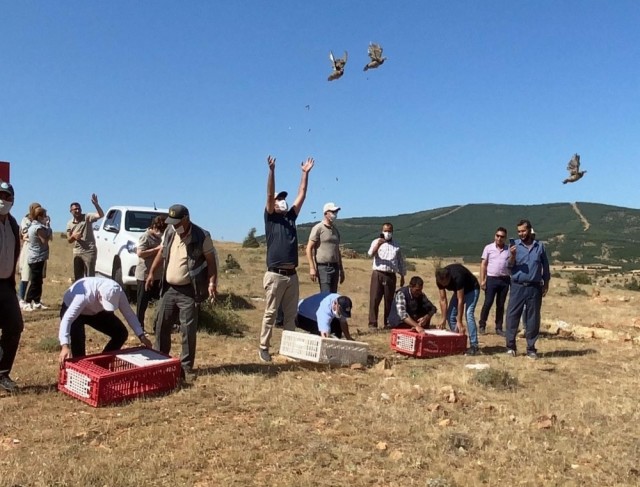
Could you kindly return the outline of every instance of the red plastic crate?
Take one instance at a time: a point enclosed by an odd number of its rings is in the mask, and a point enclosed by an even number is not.
[[[68,360],[60,371],[58,386],[59,390],[92,406],[97,407],[134,398],[172,390],[177,386],[180,377],[181,365],[179,360],[155,350],[140,347],[92,355]]]
[[[465,335],[443,330],[430,329],[423,333],[419,333],[411,329],[396,329],[392,329],[391,338],[391,348],[397,352],[419,358],[438,357],[465,353],[467,347],[467,336]]]

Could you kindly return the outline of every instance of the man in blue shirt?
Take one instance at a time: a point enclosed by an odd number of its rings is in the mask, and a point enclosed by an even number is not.
[[[336,293],[321,292],[300,300],[298,307],[298,312],[296,322],[297,327],[305,330],[310,333],[324,337],[328,337],[333,334],[338,338],[342,338],[343,334],[347,340],[353,340],[350,334],[347,319],[351,317],[352,302],[350,298]]]
[[[508,265],[511,271],[510,296],[507,312],[507,326],[506,337],[507,355],[516,356],[516,336],[520,319],[526,305],[526,310],[524,314],[525,334],[527,342],[527,357],[534,359],[538,358],[535,346],[539,334],[542,299],[548,291],[550,278],[550,268],[544,245],[533,238],[531,224],[529,220],[521,220],[517,226],[517,231],[520,238],[509,248],[510,254]]]

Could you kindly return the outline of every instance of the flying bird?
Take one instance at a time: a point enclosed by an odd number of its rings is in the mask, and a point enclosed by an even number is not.
[[[580,155],[576,153],[571,159],[568,164],[566,169],[570,172],[570,176],[563,181],[563,184],[571,183],[576,181],[582,178],[587,171],[580,171]]]
[[[370,43],[368,50],[368,54],[371,60],[364,68],[364,71],[377,68],[384,63],[387,58],[382,56],[383,48],[379,45],[375,43]]]
[[[337,79],[341,77],[344,73],[344,68],[347,62],[348,52],[347,54],[346,50],[343,58],[335,58],[332,52],[330,50],[329,58],[332,64],[333,72],[329,76],[327,81],[332,81]]]

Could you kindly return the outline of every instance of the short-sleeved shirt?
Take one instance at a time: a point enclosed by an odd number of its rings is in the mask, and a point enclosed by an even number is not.
[[[79,232],[81,235],[81,241],[75,241],[73,247],[73,254],[91,254],[96,253],[96,246],[92,223],[98,220],[100,217],[98,213],[86,213],[80,222],[74,222],[73,219],[68,222],[67,227],[67,236]]]
[[[313,227],[310,234],[309,239],[314,245],[316,252],[315,258],[317,263],[328,264],[338,264],[340,261],[340,234],[335,225],[329,226],[325,225],[323,221]]]
[[[267,247],[267,267],[273,267],[278,268],[283,266],[293,264],[296,268],[298,264],[298,242],[296,224],[297,214],[295,208],[291,207],[286,213],[279,213],[275,211],[270,214],[265,210],[264,214],[265,226],[265,232]]]
[[[150,230],[146,230],[140,237],[137,246],[137,250],[144,251],[156,248],[161,244],[162,236],[158,236]],[[155,255],[153,255],[146,258],[141,258],[139,257],[135,272],[135,276],[136,280],[146,280],[150,269],[154,259]],[[158,280],[162,278],[162,266],[158,266],[154,275],[154,280]]]
[[[450,264],[444,268],[449,270],[451,277],[449,284],[445,287],[441,287],[438,283],[437,285],[438,289],[445,289],[451,291],[457,291],[461,289],[464,291],[464,295],[480,287],[477,279],[467,268],[460,264]]]
[[[501,250],[494,242],[486,245],[482,253],[481,259],[487,261],[487,277],[506,277],[510,276],[510,268],[509,270],[508,265],[510,254],[509,247],[505,244]]]
[[[28,231],[29,245],[27,249],[27,263],[32,264],[45,261],[49,258],[49,238],[52,230],[39,222],[35,221],[29,226]],[[41,240],[37,234],[40,229],[44,229],[47,237],[44,243]]]
[[[333,310],[333,302],[337,300],[341,295],[336,293],[321,292],[300,300],[298,306],[298,314],[306,318],[317,322],[319,331],[329,333],[331,329],[331,323],[333,319],[337,318]]]
[[[169,284],[178,286],[190,284],[191,280],[189,274],[187,250],[187,246],[191,241],[192,235],[191,233],[183,239],[176,234],[171,245],[169,256],[166,263],[166,280]],[[205,231],[205,238],[203,242],[203,255],[211,254],[215,254],[215,249],[209,233]],[[165,239],[168,233],[165,232]]]

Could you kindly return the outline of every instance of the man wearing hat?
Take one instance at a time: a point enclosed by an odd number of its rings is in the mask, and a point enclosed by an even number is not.
[[[127,339],[128,335],[126,328],[118,316],[114,312],[119,309],[129,326],[144,346],[151,348],[152,344],[145,335],[142,327],[131,307],[121,286],[112,279],[100,277],[86,277],[75,282],[64,294],[62,307],[60,313],[59,339],[62,347],[59,357],[60,364],[71,357],[80,357],[86,355],[85,341],[85,324],[108,336],[110,340],[104,348],[103,352],[118,350],[123,346]]]
[[[9,376],[15,359],[24,325],[18,300],[15,289],[15,271],[20,251],[20,233],[19,226],[15,218],[10,214],[14,201],[14,190],[12,184],[0,180],[0,318],[0,388],[12,393],[17,389],[17,385]]]
[[[188,208],[180,204],[170,206],[168,216],[165,220],[167,227],[164,233],[161,251],[157,253],[151,266],[145,286],[147,290],[152,288],[156,271],[163,264],[161,284],[161,298],[158,305],[158,313],[155,325],[155,348],[168,355],[171,348],[171,331],[174,323],[179,321],[182,334],[181,364],[184,378],[193,378],[194,370],[199,304],[208,299],[216,300],[218,272],[217,255],[209,232],[191,222]]]
[[[348,340],[353,340],[350,334],[347,319],[351,317],[352,303],[351,298],[335,293],[321,292],[303,299],[298,303],[298,311],[296,322],[297,327],[305,330],[310,333],[324,337],[328,337],[332,335],[338,338],[344,337]]]
[[[286,201],[287,192],[275,192],[275,158],[268,156],[267,160],[269,169],[268,175],[266,204],[264,214],[267,251],[267,270],[263,279],[263,286],[266,292],[265,307],[260,336],[259,359],[265,362],[271,362],[269,351],[272,330],[276,320],[278,309],[281,305],[283,313],[284,328],[293,331],[295,327],[295,320],[299,295],[299,284],[296,269],[298,265],[298,245],[296,221],[307,193],[308,175],[314,164],[313,158],[309,158],[301,164],[302,174],[297,196],[290,209]]]
[[[320,292],[327,292],[336,293],[338,289],[338,283],[342,284],[345,278],[340,251],[340,234],[334,223],[341,208],[330,202],[323,206],[323,220],[312,228],[306,249],[306,255],[309,263],[310,275],[312,282],[318,281],[320,288]]]

